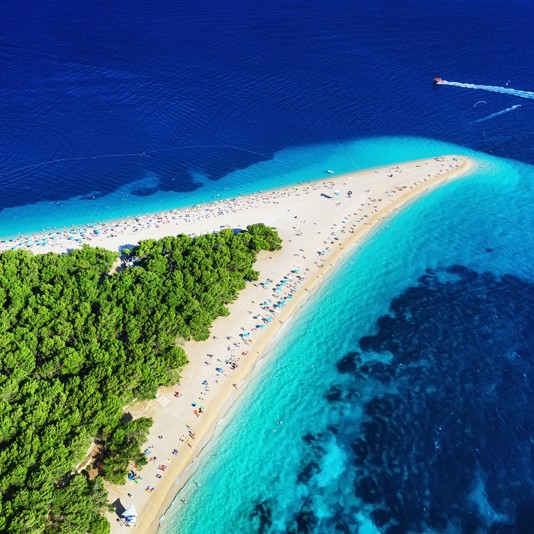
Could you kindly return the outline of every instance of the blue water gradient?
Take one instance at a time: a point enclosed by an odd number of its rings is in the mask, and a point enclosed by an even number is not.
[[[532,335],[534,320],[534,266],[532,166],[478,155],[479,170],[469,178],[446,185],[401,212],[349,258],[292,323],[290,329],[278,338],[266,361],[258,366],[252,383],[226,419],[226,424],[203,453],[200,466],[182,492],[170,511],[162,525],[163,534],[237,531],[244,532],[525,532],[532,521],[534,482],[531,461],[533,451]]]
[[[150,211],[166,205],[191,204],[229,187],[236,191],[244,184],[233,173],[273,159],[292,147],[311,147],[385,136],[413,136],[440,140],[534,164],[531,142],[532,106],[527,100],[518,111],[478,124],[472,122],[518,103],[514,97],[454,87],[431,86],[434,75],[456,81],[533,90],[534,74],[526,58],[534,56],[534,41],[529,38],[534,9],[531,2],[515,2],[508,9],[498,0],[443,0],[439,2],[380,0],[376,2],[341,0],[331,2],[271,0],[267,2],[194,2],[190,0],[149,2],[53,2],[23,0],[4,5],[0,26],[0,156],[0,235],[6,235],[36,229]],[[245,174],[252,190],[268,181],[269,176]],[[473,106],[483,98],[487,104]]]

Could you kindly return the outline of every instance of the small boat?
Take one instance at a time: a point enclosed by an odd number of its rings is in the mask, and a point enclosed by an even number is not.
[[[434,85],[439,84],[443,82],[443,79],[439,77],[435,77],[437,78],[434,78],[433,83]]]
[[[330,174],[334,174],[335,171],[330,169],[329,169],[325,171],[327,172],[326,173]]]

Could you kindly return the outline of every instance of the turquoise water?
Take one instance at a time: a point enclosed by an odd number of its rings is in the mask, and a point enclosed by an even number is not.
[[[486,272],[499,281],[501,275],[514,275],[528,287],[534,277],[534,214],[530,207],[534,204],[533,168],[527,165],[477,154],[478,169],[470,178],[451,183],[411,205],[352,254],[275,341],[273,350],[258,366],[249,387],[227,417],[228,422],[203,452],[201,464],[179,495],[187,504],[176,500],[162,525],[162,533],[247,532],[395,532],[440,530],[446,526],[452,532],[466,531],[466,518],[475,518],[480,531],[487,531],[496,520],[521,523],[520,496],[495,484],[493,465],[501,467],[500,477],[513,475],[501,464],[513,441],[516,457],[530,456],[531,447],[503,422],[487,429],[477,420],[469,422],[470,412],[461,415],[466,428],[472,425],[477,437],[468,445],[485,451],[479,442],[491,442],[491,461],[466,459],[451,467],[445,451],[443,461],[417,451],[417,446],[395,444],[403,436],[414,442],[438,433],[433,448],[440,454],[448,419],[429,403],[422,411],[401,413],[404,422],[411,417],[424,418],[425,426],[412,436],[404,427],[395,432],[395,411],[388,422],[395,437],[380,444],[381,458],[390,458],[398,446],[403,455],[420,454],[412,466],[418,483],[411,487],[409,475],[398,476],[403,481],[392,495],[403,494],[402,510],[395,512],[357,484],[378,469],[370,459],[356,458],[354,443],[363,435],[371,443],[365,422],[374,421],[368,410],[373,399],[396,398],[406,385],[402,380],[381,380],[358,372],[340,373],[339,362],[356,350],[363,355],[357,369],[377,360],[387,366],[399,356],[387,351],[361,350],[361,337],[378,334],[377,319],[388,312],[392,299],[419,285],[418,279],[430,268],[437,270],[436,287],[453,287],[463,276],[441,270],[457,264],[477,273]],[[474,323],[480,312],[469,312],[470,290],[475,301],[483,290],[466,285],[459,290],[468,300],[451,315],[467,314],[453,335],[445,324],[432,335],[438,345],[428,347],[429,353],[450,350],[438,344],[455,343],[454,356],[444,353],[442,358],[459,358],[459,368],[472,350],[462,336],[477,329],[497,348],[488,356],[496,376],[503,372],[498,363],[502,338],[513,344],[519,334],[506,318],[496,319],[491,332]],[[414,139],[380,140],[352,144],[367,165],[425,156],[434,152],[467,153],[463,148],[426,141],[419,154]],[[434,305],[447,310],[456,303],[435,289],[426,315],[413,326],[412,341],[416,343],[419,330],[435,326]],[[458,502],[445,506],[436,486],[429,483],[423,496],[416,495],[419,485],[425,487],[426,473],[443,470],[442,491],[457,493]],[[525,496],[531,493],[530,467],[514,480]],[[409,388],[439,391],[444,379],[429,385],[411,376]],[[446,487],[445,478],[454,479],[454,468],[465,474],[456,487]],[[522,297],[503,293],[496,309]],[[410,487],[416,501],[426,503],[419,512],[410,506]],[[532,325],[532,303],[524,303]],[[490,308],[493,291],[484,296]],[[426,309],[424,299],[413,313]],[[522,415],[528,423],[533,415],[529,412]],[[388,494],[380,483],[378,493]],[[529,389],[516,394],[531,396]],[[383,152],[385,146],[392,147],[386,156]]]

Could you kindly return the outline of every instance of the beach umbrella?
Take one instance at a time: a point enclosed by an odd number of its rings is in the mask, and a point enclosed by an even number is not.
[[[219,367],[217,367],[216,370],[218,372],[223,372],[223,369]]]

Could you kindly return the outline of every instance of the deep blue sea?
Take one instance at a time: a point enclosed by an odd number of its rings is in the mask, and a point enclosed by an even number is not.
[[[0,37],[0,237],[188,205],[324,176],[325,168],[339,172],[451,152],[475,156],[480,167],[471,178],[450,184],[406,209],[345,262],[279,339],[225,426],[204,452],[206,459],[185,488],[163,523],[165,533],[282,532],[486,533],[534,532],[534,100],[510,94],[510,89],[534,91],[534,4],[529,0],[461,0],[201,1],[101,2],[22,0],[1,6]],[[436,76],[455,82],[499,87],[502,93],[467,87],[431,85]]]

